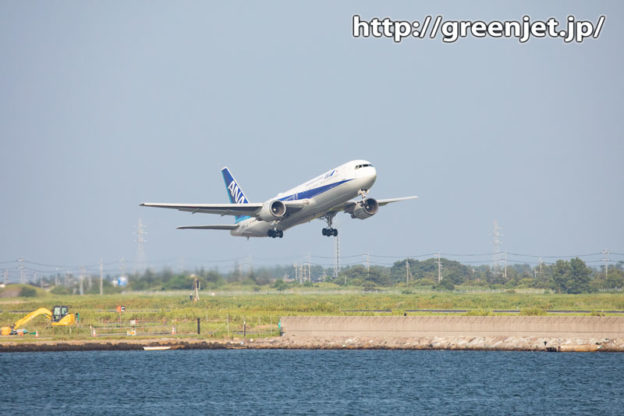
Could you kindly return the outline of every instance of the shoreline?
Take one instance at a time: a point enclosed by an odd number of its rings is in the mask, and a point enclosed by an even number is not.
[[[97,351],[123,351],[142,350],[146,347],[168,347],[172,350],[222,349],[250,349],[347,350],[462,350],[485,351],[532,351],[555,352],[624,352],[624,338],[556,338],[538,337],[474,336],[443,337],[435,336],[409,337],[351,337],[347,336],[313,337],[291,336],[286,335],[281,337],[254,339],[217,339],[213,340],[185,338],[158,338],[123,340],[108,340],[50,341],[44,340],[29,342],[0,340],[0,353],[20,352]]]

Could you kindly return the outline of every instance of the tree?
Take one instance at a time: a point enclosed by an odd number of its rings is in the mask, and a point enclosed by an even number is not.
[[[568,293],[583,293],[591,291],[590,285],[592,270],[578,257],[570,260],[570,274],[568,286]]]
[[[592,291],[591,290],[590,284],[592,272],[581,259],[577,257],[569,261],[559,260],[552,266],[552,279],[558,292],[565,293],[575,294]]]

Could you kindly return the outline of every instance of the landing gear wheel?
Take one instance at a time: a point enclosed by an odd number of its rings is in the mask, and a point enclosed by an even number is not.
[[[322,229],[322,235],[325,236],[331,237],[332,236],[337,236],[338,234],[338,230],[334,228],[332,228],[332,222],[333,218],[335,215],[335,213],[331,214],[329,214],[323,217],[326,220],[328,227]]]
[[[270,229],[267,231],[267,235],[272,238],[283,238],[283,232],[282,230],[278,230]]]

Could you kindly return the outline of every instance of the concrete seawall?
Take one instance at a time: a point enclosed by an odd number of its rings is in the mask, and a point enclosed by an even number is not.
[[[595,317],[585,316],[561,317],[541,316],[537,317],[519,316],[393,316],[386,317],[337,316],[333,317],[282,317],[281,322],[284,341],[292,348],[381,348],[511,350],[586,351],[624,351],[624,317]]]
[[[624,317],[593,317],[587,316],[561,317],[541,316],[537,317],[521,316],[393,316],[386,317],[377,316],[316,316],[312,317],[281,317],[282,329],[285,335],[328,336],[336,335],[377,337],[392,336],[410,337],[419,336],[529,336],[548,337],[556,336],[616,338],[624,336]]]

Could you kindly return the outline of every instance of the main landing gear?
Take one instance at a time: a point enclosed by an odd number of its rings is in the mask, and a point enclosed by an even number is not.
[[[322,231],[322,235],[325,236],[331,237],[332,236],[336,237],[338,234],[338,230],[334,228],[332,228],[332,221],[335,214],[331,215],[328,215],[324,217],[327,222],[328,226],[327,228],[323,228]]]
[[[283,230],[269,229],[267,233],[268,236],[272,238],[282,238],[283,236]]]

